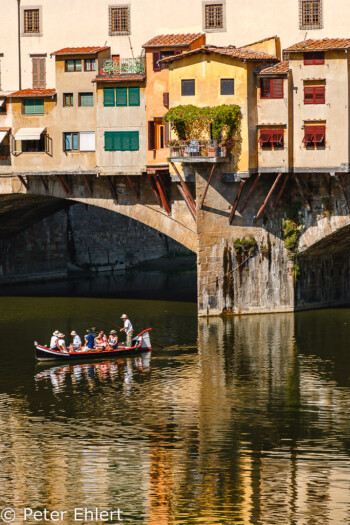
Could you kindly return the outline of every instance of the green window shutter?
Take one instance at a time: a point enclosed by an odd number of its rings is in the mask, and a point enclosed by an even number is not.
[[[130,136],[130,150],[133,151],[138,151],[139,149],[139,132],[137,131],[131,131],[133,132],[129,132]]]
[[[25,99],[24,102],[24,113],[27,114],[44,114],[44,100],[42,99]]]
[[[115,88],[104,88],[103,92],[104,94],[104,107],[114,107],[115,105]]]
[[[131,141],[130,132],[120,132],[122,133],[121,150],[124,151],[130,151],[131,147]]]
[[[130,87],[129,90],[129,106],[140,106],[140,88],[138,87]]]
[[[121,151],[122,149],[122,132],[114,132],[114,151]]]
[[[127,88],[116,88],[116,106],[127,106]]]
[[[113,142],[114,134],[113,132],[106,132],[104,133],[105,141],[105,151],[112,151],[114,150],[113,146],[114,146]]]

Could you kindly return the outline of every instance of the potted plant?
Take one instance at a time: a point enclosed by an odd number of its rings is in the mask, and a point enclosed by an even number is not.
[[[219,145],[220,149],[219,154],[221,157],[227,157],[229,154],[229,152],[233,144],[233,139],[229,138],[227,138],[219,141]]]
[[[177,157],[181,156],[181,149],[180,144],[178,140],[170,140],[166,142],[166,146],[170,148],[170,157]]]
[[[218,145],[216,140],[211,140],[209,145],[208,152],[208,157],[217,157],[218,155]]]
[[[182,155],[182,156],[186,157],[189,156],[187,149],[188,145],[190,144],[190,140],[188,139],[182,139],[179,141],[179,145]]]

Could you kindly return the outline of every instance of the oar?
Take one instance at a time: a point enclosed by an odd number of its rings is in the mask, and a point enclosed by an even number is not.
[[[90,318],[101,322],[117,328],[120,329],[121,327],[112,323],[96,317],[92,316],[88,314],[85,314],[85,316]],[[152,344],[153,344],[163,349],[165,347],[157,343],[152,339]]]

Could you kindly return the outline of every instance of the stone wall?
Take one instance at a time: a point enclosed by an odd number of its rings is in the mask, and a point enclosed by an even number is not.
[[[65,277],[67,273],[67,263],[88,270],[126,269],[143,261],[157,258],[173,253],[190,254],[189,250],[166,236],[134,220],[107,210],[82,204],[76,204],[32,225],[23,231],[6,239],[0,240],[0,281],[21,281],[38,279],[42,277],[51,278]]]

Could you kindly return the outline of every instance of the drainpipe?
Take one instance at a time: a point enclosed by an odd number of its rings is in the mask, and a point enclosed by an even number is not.
[[[19,89],[20,91],[22,87],[21,70],[21,44],[20,25],[20,1],[22,0],[17,0],[18,20],[18,65],[19,85]]]

